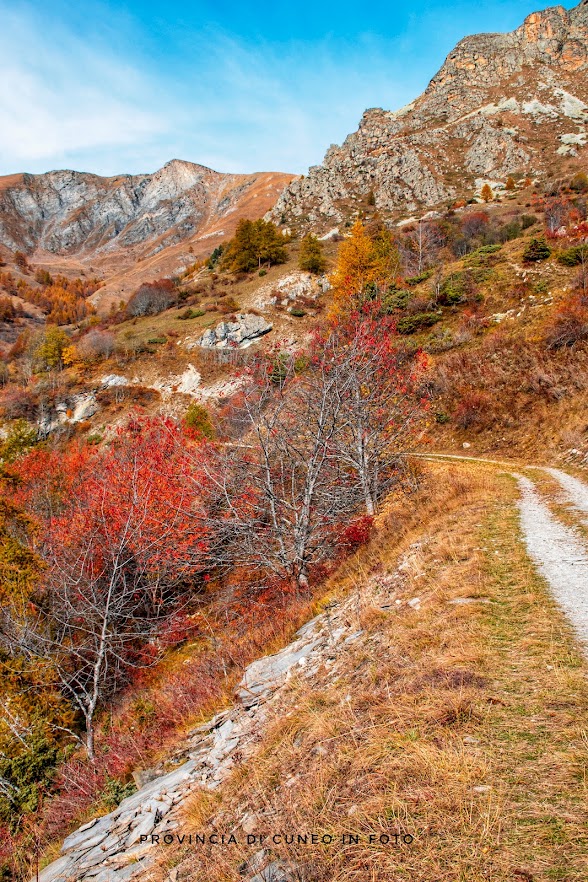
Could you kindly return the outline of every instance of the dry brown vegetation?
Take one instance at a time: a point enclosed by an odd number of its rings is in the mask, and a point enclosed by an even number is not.
[[[258,833],[276,833],[360,834],[360,845],[271,845],[273,857],[298,865],[302,878],[316,882],[356,880],[430,882],[523,880],[581,882],[588,874],[585,832],[586,793],[584,767],[588,718],[586,670],[565,621],[523,552],[519,539],[512,480],[483,467],[442,464],[427,467],[438,488],[433,502],[423,503],[421,524],[404,522],[395,503],[384,514],[376,540],[350,564],[328,600],[332,601],[350,591],[358,593],[358,623],[365,631],[352,650],[342,651],[331,671],[320,670],[311,690],[293,679],[256,757],[236,770],[221,796],[197,795],[186,814],[185,829],[191,832],[234,832],[243,843],[242,818],[253,815]],[[241,866],[260,846],[168,848],[161,854],[160,879],[176,866],[179,879],[239,880]],[[412,843],[382,846],[364,841],[370,834],[413,835]],[[382,610],[380,589],[392,580],[394,603]],[[413,609],[405,601],[418,596],[421,604]],[[454,605],[449,601],[465,597],[473,602]]]

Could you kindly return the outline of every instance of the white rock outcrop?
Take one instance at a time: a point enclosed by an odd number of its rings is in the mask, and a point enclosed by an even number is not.
[[[192,348],[197,345],[203,348],[223,348],[232,347],[245,348],[260,337],[272,331],[272,325],[262,316],[252,313],[237,314],[234,321],[223,321],[213,329],[208,329],[195,343],[188,343],[186,348]]]
[[[286,306],[300,299],[316,300],[331,288],[328,278],[325,274],[317,276],[307,272],[294,272],[280,278],[277,282],[267,283],[258,290],[254,305],[258,308],[262,309],[278,304]]]

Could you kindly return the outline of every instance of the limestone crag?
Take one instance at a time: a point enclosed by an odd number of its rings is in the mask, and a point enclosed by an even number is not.
[[[474,178],[482,176],[504,181],[507,176],[544,176],[567,172],[577,158],[585,163],[585,127],[588,122],[588,0],[569,11],[559,6],[531,14],[517,30],[506,34],[485,34],[464,38],[450,54],[421,97],[395,113],[378,108],[366,110],[358,128],[341,146],[332,145],[322,165],[311,168],[307,177],[296,179],[288,186],[268,216],[279,222],[323,229],[341,221],[372,192],[378,209],[394,215],[433,207],[462,196],[472,195]]]
[[[54,407],[44,408],[37,421],[37,427],[40,438],[44,438],[65,425],[79,423],[89,419],[97,412],[99,408],[94,390],[75,394],[70,396],[65,400],[57,403]]]
[[[39,882],[125,882],[132,879],[146,879],[159,851],[150,839],[153,834],[173,836],[182,826],[183,803],[190,794],[200,789],[217,790],[238,763],[248,762],[262,742],[265,730],[288,705],[288,685],[294,677],[302,678],[308,689],[320,689],[325,678],[332,678],[349,665],[348,651],[370,637],[358,625],[360,610],[355,596],[341,602],[333,601],[326,610],[299,629],[293,641],[280,652],[259,659],[248,666],[236,690],[234,705],[191,732],[186,743],[159,768],[135,772],[134,778],[143,785],[109,814],[91,821],[67,837],[62,846],[61,856],[40,872]],[[408,615],[421,603],[420,599],[406,599],[404,571],[419,548],[413,546],[396,572],[373,580],[366,588],[362,602],[387,613],[405,611]],[[291,878],[286,867],[274,861],[262,851],[252,856],[247,873],[250,882],[271,878],[285,882]],[[245,816],[241,821],[243,833],[250,832]],[[180,866],[176,880],[186,878]]]
[[[245,348],[252,344],[255,340],[271,331],[273,326],[261,316],[253,313],[237,314],[232,321],[225,321],[220,323],[213,329],[209,329],[196,341],[196,345],[205,348],[221,348],[234,347]],[[194,344],[188,344],[186,348],[193,348]]]
[[[271,306],[279,305],[287,307],[300,300],[313,301],[317,300],[331,288],[327,275],[316,276],[308,272],[301,272],[297,271],[284,276],[276,282],[270,282],[258,289],[254,305],[261,309]]]

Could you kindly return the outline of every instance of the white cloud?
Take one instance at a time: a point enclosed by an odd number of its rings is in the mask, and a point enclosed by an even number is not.
[[[149,93],[144,77],[130,65],[104,51],[87,45],[71,33],[25,14],[17,15],[4,13],[0,32],[0,173],[42,168],[57,161],[67,162],[84,154],[99,152],[104,148],[132,145],[161,134],[166,128],[165,118],[148,107],[145,98]]]
[[[0,0],[0,174],[68,167],[104,174],[153,171],[175,156],[228,172],[278,171],[305,172],[310,164],[321,162],[326,148],[355,129],[365,106],[399,107],[415,96],[418,84],[409,82],[397,62],[394,41],[359,35],[352,43],[327,37],[313,44],[299,43],[268,44],[247,42],[219,30],[174,29],[157,43],[141,38],[140,22],[106,15],[99,10],[83,29],[89,38],[82,39],[62,14],[49,19],[31,7],[8,13]]]

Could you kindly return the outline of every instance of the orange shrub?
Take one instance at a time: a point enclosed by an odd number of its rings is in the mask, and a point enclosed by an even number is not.
[[[572,347],[577,343],[588,339],[588,306],[581,297],[573,296],[563,302],[555,313],[551,322],[546,328],[545,341],[548,349],[559,349],[565,347]]]

